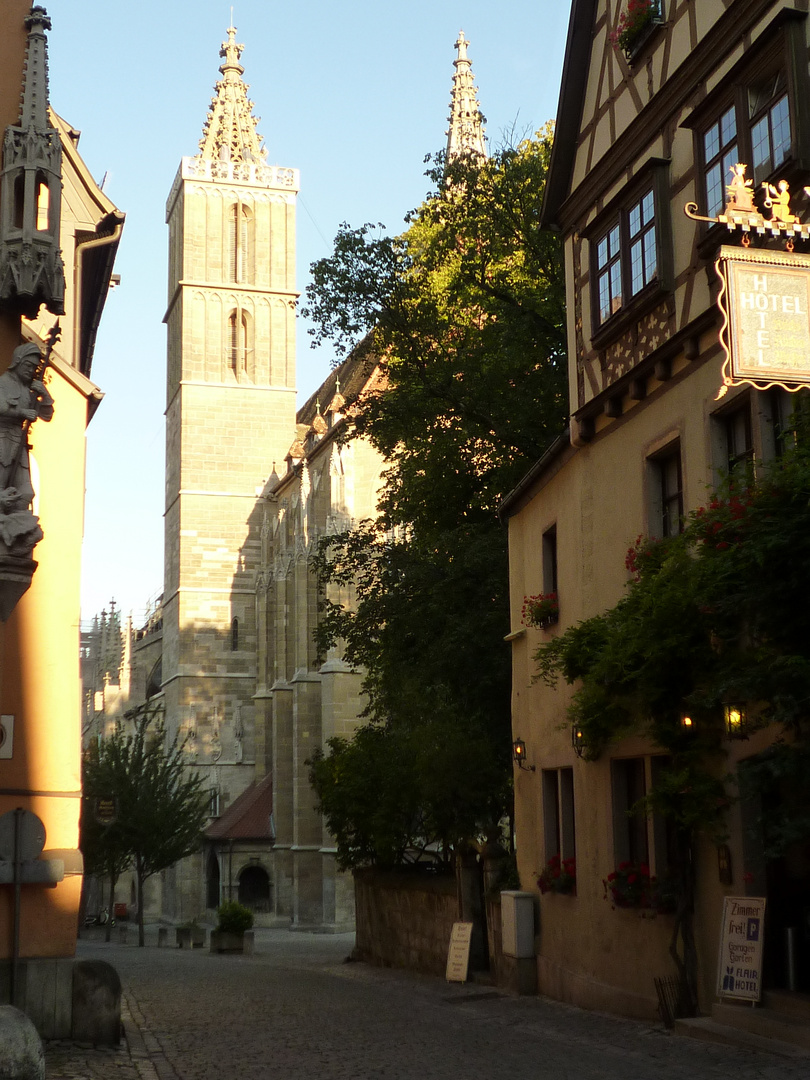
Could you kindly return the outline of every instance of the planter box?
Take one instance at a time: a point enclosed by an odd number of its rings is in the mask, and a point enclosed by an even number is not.
[[[205,946],[206,940],[206,932],[205,928],[196,927],[192,928],[175,928],[177,948],[201,948]]]
[[[210,937],[210,952],[215,953],[243,953],[245,950],[245,933],[235,933],[213,930]]]

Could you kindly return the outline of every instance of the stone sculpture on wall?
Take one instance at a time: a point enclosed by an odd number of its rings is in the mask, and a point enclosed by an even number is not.
[[[0,377],[0,620],[5,621],[29,585],[36,565],[31,556],[35,546],[43,536],[38,519],[32,509],[34,490],[31,482],[28,435],[32,423],[39,419],[50,421],[53,416],[54,402],[43,381],[41,369],[45,362],[36,343],[25,343],[15,349],[8,369]]]

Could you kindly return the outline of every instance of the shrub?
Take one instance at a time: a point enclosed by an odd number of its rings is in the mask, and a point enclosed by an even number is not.
[[[241,934],[252,928],[254,920],[253,912],[245,906],[234,901],[226,901],[217,908],[218,922],[217,930],[221,932]]]

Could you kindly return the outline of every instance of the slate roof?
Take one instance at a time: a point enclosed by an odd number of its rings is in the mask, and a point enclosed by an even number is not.
[[[268,775],[259,781],[254,781],[228,808],[223,815],[205,830],[205,837],[210,840],[254,840],[275,841],[271,820],[272,808],[272,776]]]

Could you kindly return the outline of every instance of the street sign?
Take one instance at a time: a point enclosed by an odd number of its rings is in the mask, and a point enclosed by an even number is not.
[[[97,797],[94,801],[94,816],[97,823],[101,825],[111,825],[116,821],[118,812],[117,801],[116,797]]]
[[[754,897],[725,897],[720,937],[717,989],[718,996],[758,1002],[761,996],[763,935],[766,899]]]
[[[46,836],[45,826],[39,817],[29,810],[21,810],[19,826],[19,849],[16,857],[21,861],[29,861],[37,859],[44,848]],[[0,860],[11,862],[15,856],[15,817],[18,811],[9,811],[0,816]]]
[[[446,981],[466,983],[468,971],[471,936],[473,926],[473,922],[458,922],[453,924],[446,968]]]

